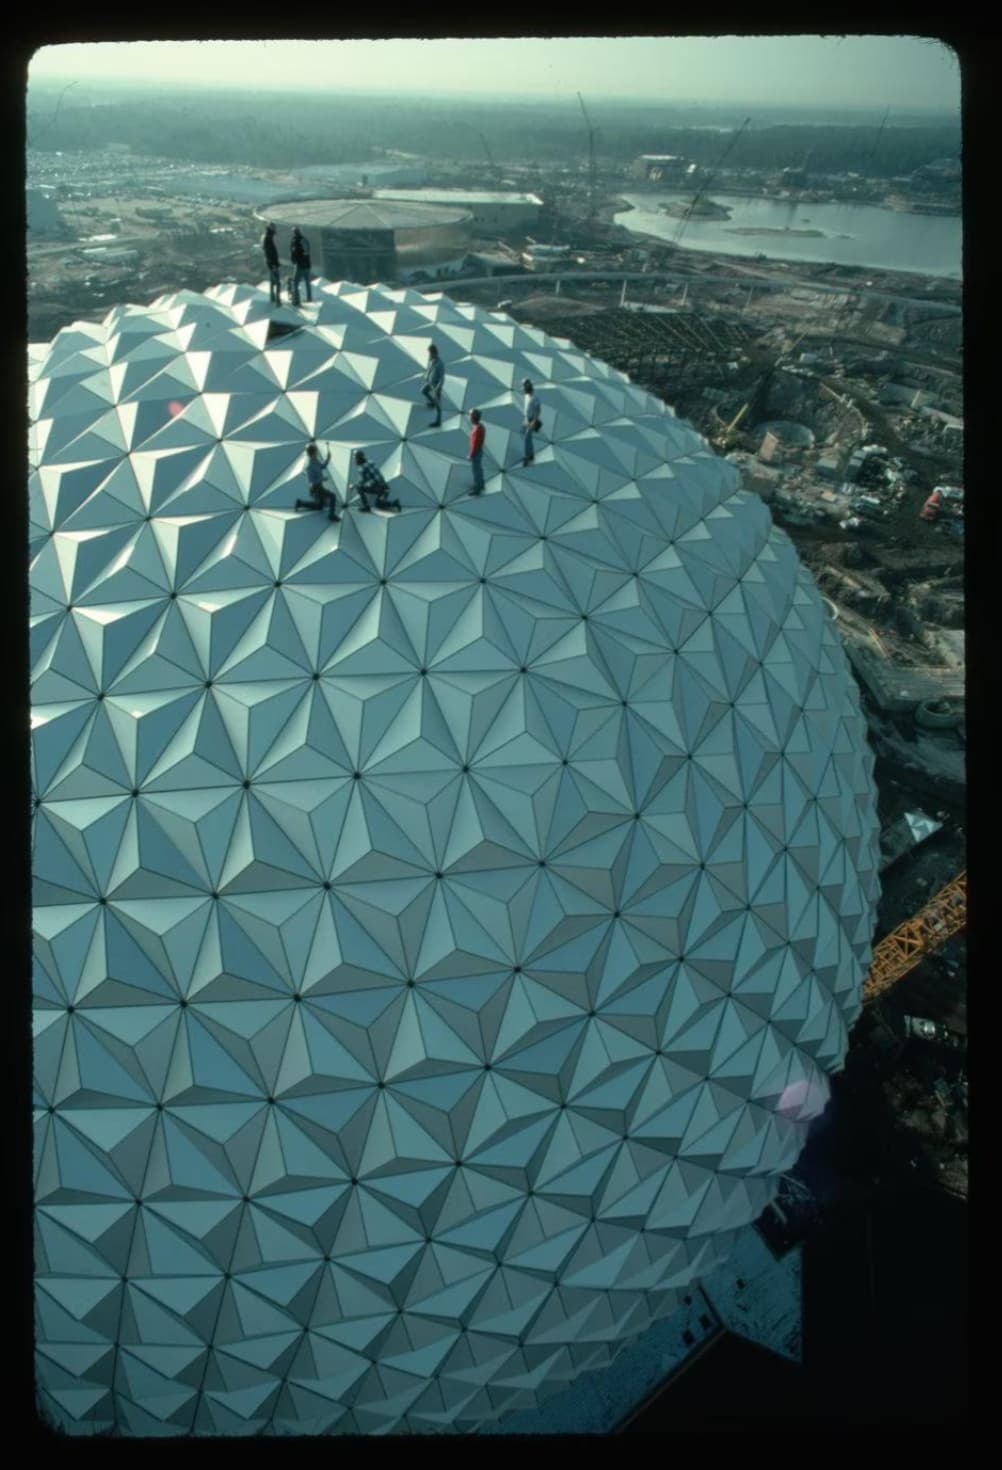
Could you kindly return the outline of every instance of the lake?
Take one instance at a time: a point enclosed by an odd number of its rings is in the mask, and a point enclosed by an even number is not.
[[[816,204],[789,200],[782,201],[712,192],[708,197],[732,210],[729,219],[690,219],[686,224],[680,240],[682,248],[753,257],[761,253],[774,259],[815,262],[905,271],[960,280],[962,253],[962,217],[909,214],[871,205],[847,203]],[[658,210],[657,203],[691,200],[692,194],[678,191],[622,195],[633,208],[615,215],[615,222],[631,231],[673,242],[682,221]],[[742,229],[819,230],[821,235],[765,234],[733,234]]]

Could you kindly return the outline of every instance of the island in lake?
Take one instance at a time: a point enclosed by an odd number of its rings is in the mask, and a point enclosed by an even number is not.
[[[690,202],[674,202],[659,203],[658,209],[674,218],[685,219],[693,218],[714,219],[726,219],[731,217],[731,209],[712,200],[697,198]]]
[[[823,237],[825,232],[817,228],[805,229],[800,229],[789,227],[731,227],[725,232],[748,236],[771,235],[783,235],[809,237]]]

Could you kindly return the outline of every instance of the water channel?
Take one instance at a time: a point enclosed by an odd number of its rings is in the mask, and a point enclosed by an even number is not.
[[[815,262],[912,272],[960,280],[962,256],[962,217],[912,214],[872,205],[841,203],[822,204],[750,197],[712,192],[712,200],[730,209],[730,218],[688,219],[679,239],[682,248],[754,258],[760,255],[775,259]],[[693,194],[669,191],[623,194],[622,199],[633,207],[615,215],[615,222],[634,232],[674,242],[683,221],[657,208],[660,203],[690,202]]]

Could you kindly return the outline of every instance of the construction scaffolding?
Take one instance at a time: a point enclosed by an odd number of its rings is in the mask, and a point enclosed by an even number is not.
[[[915,666],[895,662],[879,646],[874,646],[875,634],[867,640],[849,634],[843,636],[843,645],[855,672],[881,710],[891,712],[905,712],[926,701],[936,701],[944,699],[964,700],[966,692],[965,670],[931,665]]]
[[[639,379],[647,378],[654,371],[684,372],[691,359],[730,359],[744,350],[756,335],[741,322],[722,317],[687,311],[659,312],[615,308],[583,315],[547,320],[547,329],[552,335],[568,338],[580,349]]]

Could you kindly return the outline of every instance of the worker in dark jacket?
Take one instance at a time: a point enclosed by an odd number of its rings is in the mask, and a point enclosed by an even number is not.
[[[261,243],[270,282],[270,301],[275,304],[281,304],[280,273],[280,264],[278,251],[275,238],[275,227],[274,223],[268,223]]]
[[[357,490],[362,501],[361,510],[367,513],[372,510],[368,498],[373,497],[377,509],[398,511],[402,508],[398,499],[392,500],[388,498],[389,488],[379,469],[369,461],[361,450],[356,450],[354,459],[358,472],[358,479],[352,487]]]
[[[307,303],[312,301],[310,275],[311,267],[310,244],[298,226],[293,229],[291,242],[290,255],[294,269],[293,282],[293,305],[297,307],[301,305],[299,288],[301,281],[305,283]]]

